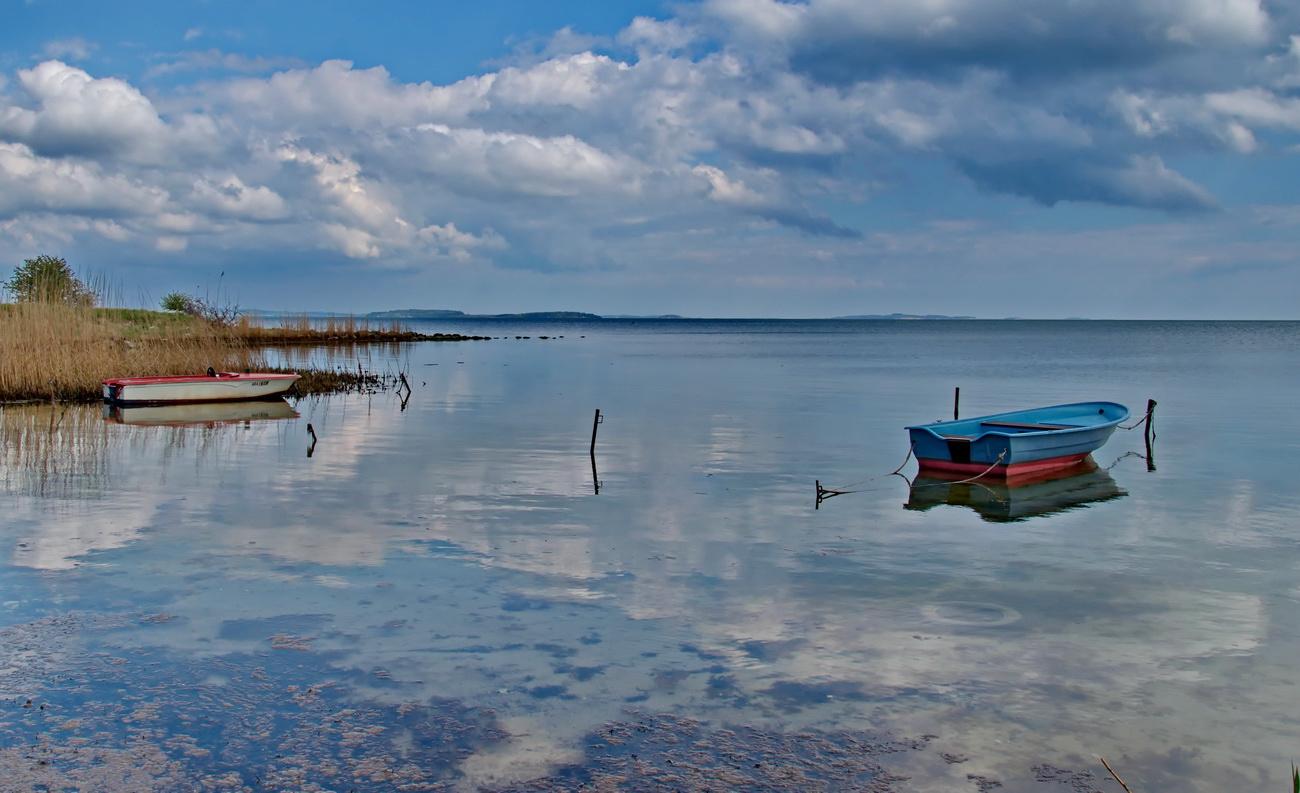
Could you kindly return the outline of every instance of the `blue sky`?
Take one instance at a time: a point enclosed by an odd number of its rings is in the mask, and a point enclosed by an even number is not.
[[[109,282],[125,302],[150,303],[171,290],[229,293],[244,308],[350,312],[403,308],[452,308],[475,313],[580,309],[597,313],[812,317],[895,312],[1028,317],[1300,319],[1300,6],[1259,0],[856,0],[551,3],[487,0],[471,4],[387,2],[0,2],[0,272],[40,253],[64,256],[80,272]]]

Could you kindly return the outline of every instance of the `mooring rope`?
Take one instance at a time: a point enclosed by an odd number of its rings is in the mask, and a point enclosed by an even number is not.
[[[819,481],[817,484],[819,494],[824,493],[834,495],[845,494],[855,492],[862,492],[848,489],[874,481],[884,477],[873,477],[868,479],[858,481],[833,489],[821,487]],[[907,464],[911,460],[914,450],[915,443],[910,444],[908,453],[904,460],[895,470],[883,476],[892,476],[898,474]]]
[[[970,478],[951,482],[947,481],[943,482],[944,485],[960,484],[975,481],[991,471],[1002,462],[1008,450],[1004,449],[999,454],[997,459],[987,468],[979,474]]]
[[[1131,430],[1141,426],[1146,423],[1150,419],[1152,411],[1147,411],[1142,418],[1134,424],[1129,426],[1119,425],[1119,429]]]
[[[1153,415],[1156,404],[1155,400],[1149,400],[1147,409],[1141,419],[1132,425],[1127,426],[1119,425],[1121,429],[1129,430],[1134,429],[1150,421]]]
[[[824,499],[839,495],[865,491],[847,489],[884,477],[876,477],[849,484],[836,489],[825,488],[820,485],[820,481],[816,481],[818,503]],[[996,460],[985,469],[975,476],[966,479],[955,481],[945,481],[928,485],[923,485],[921,487],[958,484],[974,482],[987,474],[1001,464],[1006,455],[1008,450],[1004,449],[999,454]],[[906,457],[902,464],[887,476],[899,475],[906,480],[911,488],[915,486],[912,481],[900,473],[912,457],[914,450],[914,444],[912,444]]]

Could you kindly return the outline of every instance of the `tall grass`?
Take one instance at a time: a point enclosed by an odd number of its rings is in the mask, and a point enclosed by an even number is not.
[[[35,302],[0,305],[0,400],[47,399],[94,399],[100,395],[100,380],[113,377],[200,373],[210,366],[223,371],[265,367],[263,360],[230,328],[167,313],[121,309],[99,309]]]
[[[422,336],[404,328],[398,320],[374,325],[368,318],[348,315],[319,318],[315,319],[305,315],[289,315],[277,317],[274,325],[267,324],[266,318],[243,315],[232,328],[238,336],[250,344],[290,344],[333,342],[373,342],[414,340]]]

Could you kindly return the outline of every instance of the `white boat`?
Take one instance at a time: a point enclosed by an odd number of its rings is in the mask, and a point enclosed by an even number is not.
[[[126,404],[166,404],[260,399],[284,393],[301,377],[297,374],[216,372],[210,369],[206,375],[113,378],[102,381],[103,399],[108,402]]]

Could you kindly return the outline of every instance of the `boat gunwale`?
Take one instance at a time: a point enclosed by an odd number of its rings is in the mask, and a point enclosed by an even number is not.
[[[300,380],[301,375],[289,373],[218,372],[214,375],[201,374],[195,375],[143,376],[104,379],[99,382],[104,385],[127,385],[136,386],[159,385],[173,385],[189,383],[238,382],[253,380]]]
[[[1061,435],[1107,428],[1115,426],[1129,417],[1131,411],[1125,406],[1117,402],[1099,400],[1093,401],[1069,403],[1011,411],[974,417],[906,426],[905,430],[925,430],[942,441],[950,435],[936,431],[936,428],[949,428],[961,424],[972,425],[981,431],[974,433],[968,433],[973,442],[990,435],[1008,437],[1030,437],[1052,435]],[[1066,408],[1083,407],[1086,406],[1112,406],[1118,408],[1122,414],[1116,418],[1098,422],[1071,427],[1036,430],[982,430],[981,424],[988,420],[1006,419],[1010,417]]]

